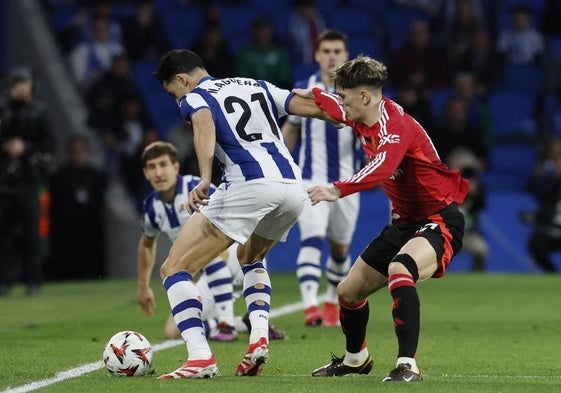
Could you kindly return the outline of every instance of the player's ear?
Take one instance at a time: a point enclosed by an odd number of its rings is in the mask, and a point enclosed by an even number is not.
[[[180,165],[179,161],[177,161],[173,163],[174,168],[176,173],[179,173]]]
[[[175,75],[176,80],[178,80],[183,86],[187,86],[188,82],[188,74],[184,73],[180,73]]]
[[[361,90],[360,94],[362,103],[366,105],[370,102],[371,98],[371,94],[366,90]]]

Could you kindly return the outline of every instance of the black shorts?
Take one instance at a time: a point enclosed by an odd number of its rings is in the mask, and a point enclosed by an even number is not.
[[[438,267],[433,277],[442,277],[452,258],[461,249],[464,232],[464,215],[459,211],[456,202],[452,204],[423,220],[412,224],[402,225],[388,224],[382,231],[361,253],[361,258],[369,265],[387,277],[389,264],[402,247],[413,237],[425,237],[436,251]]]

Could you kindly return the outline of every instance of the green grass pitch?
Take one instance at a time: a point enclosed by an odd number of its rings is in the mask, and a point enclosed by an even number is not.
[[[164,342],[162,330],[169,308],[162,286],[156,280],[153,285],[158,301],[155,317],[148,318],[142,314],[136,300],[136,284],[134,280],[115,280],[73,283],[47,283],[38,297],[27,297],[20,286],[8,297],[0,299],[0,392],[36,391],[45,392],[156,392],[273,392],[432,392],[534,392],[561,391],[561,306],[561,276],[549,275],[449,274],[443,278],[419,284],[422,323],[418,359],[424,380],[416,384],[384,384],[379,381],[395,366],[396,344],[391,317],[391,300],[387,289],[370,297],[370,318],[367,341],[376,366],[370,375],[339,378],[311,378],[310,371],[330,361],[330,351],[338,355],[344,352],[344,340],[339,328],[305,328],[301,310],[273,318],[273,322],[287,332],[290,338],[282,342],[272,341],[270,347],[271,357],[261,377],[253,378],[232,376],[247,347],[247,334],[234,343],[211,343],[221,373],[212,380],[186,380],[159,381],[156,377],[181,365],[187,355],[183,344],[155,352],[153,375],[137,378],[113,378],[101,366],[101,356],[105,342],[117,331],[130,329],[142,332],[154,346]],[[300,301],[295,274],[275,272],[272,276],[273,290],[272,310]],[[74,372],[81,365],[93,365],[93,371],[66,379],[64,372]],[[245,307],[241,299],[236,302],[237,313],[242,314]]]

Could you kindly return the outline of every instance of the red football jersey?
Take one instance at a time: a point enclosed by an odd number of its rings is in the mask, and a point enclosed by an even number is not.
[[[370,161],[364,168],[349,179],[336,181],[334,185],[339,188],[341,197],[380,185],[384,190],[392,205],[392,218],[398,224],[405,224],[419,221],[435,213],[453,202],[462,203],[469,189],[469,182],[460,176],[459,171],[450,169],[442,163],[430,138],[420,124],[403,110],[402,106],[383,96],[379,106],[381,118],[371,127],[346,119],[341,107],[337,104],[336,97],[320,89],[313,88],[316,104],[335,119],[352,127]]]

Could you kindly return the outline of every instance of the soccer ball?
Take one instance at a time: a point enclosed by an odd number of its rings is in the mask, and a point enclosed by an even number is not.
[[[106,344],[103,354],[103,361],[106,368],[112,375],[129,377],[138,376],[143,376],[149,372],[153,358],[153,353],[151,345],[147,339],[140,333],[133,331],[121,331],[112,336]]]

